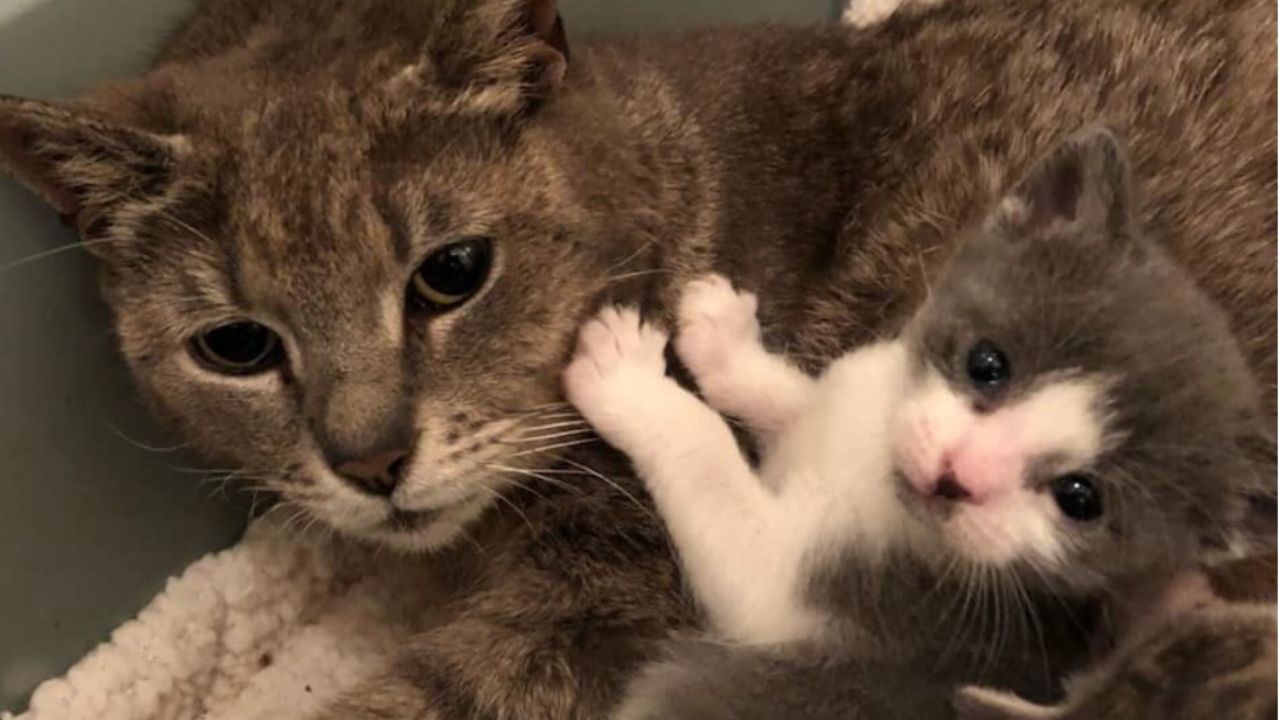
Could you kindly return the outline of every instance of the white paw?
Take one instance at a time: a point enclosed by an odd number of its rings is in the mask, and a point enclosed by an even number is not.
[[[904,0],[850,0],[842,15],[842,21],[857,28],[865,28],[879,23],[890,17]]]
[[[678,332],[676,338],[676,349],[681,360],[690,370],[700,385],[704,385],[714,376],[725,372],[734,354],[758,346],[760,339],[760,330],[757,318],[757,299],[753,293],[735,291],[729,280],[720,275],[709,275],[689,283],[684,290],[678,309]]]
[[[665,374],[665,349],[668,337],[662,330],[643,322],[637,309],[608,307],[582,327],[579,333],[575,356],[563,374],[566,396],[590,422],[603,413],[624,413],[626,409],[616,405],[636,390],[635,385],[647,379],[663,379]]]

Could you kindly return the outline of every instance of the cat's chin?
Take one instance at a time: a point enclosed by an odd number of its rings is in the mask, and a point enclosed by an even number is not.
[[[346,532],[363,540],[371,541],[403,553],[426,553],[440,550],[450,546],[464,535],[466,528],[478,519],[494,501],[494,495],[482,493],[451,506],[432,511],[394,516],[387,521],[367,530]]]

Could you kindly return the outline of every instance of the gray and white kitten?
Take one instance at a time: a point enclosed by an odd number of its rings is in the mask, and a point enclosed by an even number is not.
[[[871,659],[905,658],[932,685],[976,680],[969,658],[947,660],[946,641],[915,618],[947,615],[954,576],[998,585],[1020,604],[977,608],[977,634],[962,641],[1004,655],[1003,615],[1033,613],[1066,599],[1106,597],[1129,585],[1231,556],[1266,551],[1274,542],[1275,454],[1252,377],[1220,310],[1137,224],[1125,150],[1108,130],[1091,128],[1068,140],[1033,167],[983,222],[966,233],[939,284],[898,337],[856,349],[838,360],[816,381],[761,345],[754,295],[738,293],[718,275],[689,285],[681,305],[676,347],[708,405],[664,375],[666,335],[629,310],[608,309],[582,329],[576,358],[564,374],[568,396],[607,440],[630,456],[666,521],[692,587],[721,636],[748,647],[812,641],[839,635]],[[626,719],[687,716],[652,696],[668,691],[648,686],[621,713]],[[758,471],[752,468],[717,410],[744,420],[764,450]],[[908,607],[870,606],[865,596],[895,591]],[[757,709],[751,717],[789,716]],[[914,618],[895,628],[893,616]],[[862,717],[856,705],[842,716]]]

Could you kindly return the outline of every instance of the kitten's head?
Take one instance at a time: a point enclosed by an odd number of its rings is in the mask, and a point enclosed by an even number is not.
[[[609,269],[639,254],[625,242],[624,200],[604,205],[603,190],[583,187],[549,132],[568,55],[554,3],[547,0],[447,0],[433,3],[346,3],[332,13],[297,12],[303,27],[281,28],[265,15],[240,51],[222,53],[236,22],[215,16],[200,20],[147,79],[102,91],[89,103],[61,104],[0,97],[0,163],[73,223],[99,262],[123,351],[147,396],[206,454],[225,459],[339,529],[413,550],[441,544],[493,500],[498,489],[546,463],[557,449],[587,438],[584,425],[549,404],[560,398],[558,376],[577,324],[606,283]]]
[[[1256,542],[1274,544],[1275,443],[1259,410],[1259,394],[1224,316],[1160,247],[1140,236],[1124,148],[1109,131],[1094,128],[1075,135],[1035,165],[984,223],[961,242],[944,276],[906,332],[913,351],[913,367],[906,398],[895,421],[895,456],[905,502],[934,530],[952,556],[983,564],[1021,569],[1063,588],[1089,589],[1140,571],[1228,555]]]

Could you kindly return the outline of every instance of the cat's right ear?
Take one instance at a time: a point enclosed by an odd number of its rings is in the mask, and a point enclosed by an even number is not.
[[[163,136],[114,125],[70,106],[0,95],[0,168],[36,193],[83,234],[110,221],[111,215],[127,202],[143,202],[163,192],[173,177],[175,163],[186,144],[181,137]]]
[[[1119,244],[1133,238],[1134,210],[1131,176],[1125,147],[1115,133],[1103,126],[1093,126],[1080,131],[1066,139],[1047,155],[1038,160],[1005,197],[997,210],[988,220],[988,227],[1012,238],[1035,237],[1060,229],[1074,236],[1104,239]]]

